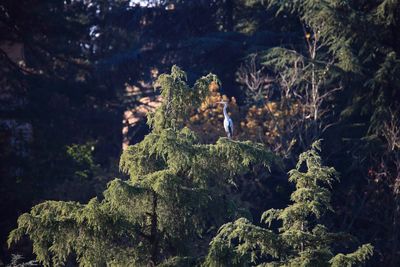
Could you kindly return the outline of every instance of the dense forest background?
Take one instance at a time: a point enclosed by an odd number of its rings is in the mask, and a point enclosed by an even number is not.
[[[208,245],[220,226],[245,214],[258,226],[264,210],[285,207],[294,200],[289,194],[298,187],[289,182],[288,171],[295,168],[300,154],[310,149],[315,141],[321,140],[321,155],[324,165],[334,167],[340,178],[334,181],[327,179],[332,191],[332,211],[320,219],[331,231],[351,234],[354,245],[345,248],[350,251],[359,245],[369,243],[374,246],[373,256],[365,264],[369,266],[400,266],[400,1],[392,0],[267,1],[247,0],[160,0],[146,1],[68,0],[64,1],[42,0],[1,0],[0,5],[0,139],[0,265],[33,260],[31,238],[25,238],[9,247],[7,241],[10,232],[17,227],[17,218],[45,200],[69,201],[84,204],[94,197],[104,198],[103,191],[113,189],[114,177],[134,179],[126,159],[130,154],[129,144],[146,149],[153,141],[150,134],[161,135],[165,129],[154,122],[148,126],[146,114],[156,109],[168,96],[160,97],[169,85],[159,75],[166,72],[199,90],[208,89],[209,94],[198,102],[183,101],[180,105],[191,104],[186,110],[189,117],[184,124],[199,137],[195,143],[185,132],[176,133],[176,140],[188,140],[186,145],[198,148],[205,144],[209,152],[222,153],[228,144],[216,140],[225,135],[222,124],[222,107],[214,103],[223,100],[229,101],[229,110],[235,126],[235,139],[239,143],[228,150],[240,149],[238,154],[255,164],[261,159],[249,156],[249,150],[269,158],[270,169],[239,167],[221,154],[215,159],[221,162],[220,176],[230,180],[235,175],[235,182],[225,186],[221,210],[235,209],[224,202],[228,198],[234,199],[238,209],[229,216],[216,219],[205,214],[214,214],[209,203],[197,208],[207,222],[189,222],[208,229],[207,234],[193,233],[197,239],[175,232],[176,238],[151,256],[152,263],[161,264],[163,257],[187,255],[205,259]],[[191,249],[181,250],[177,246],[181,234]],[[268,153],[247,143],[247,139],[262,144]],[[75,255],[67,255],[65,260],[72,266],[76,265]],[[175,64],[186,72],[187,77],[179,72],[170,71]],[[211,251],[206,258],[212,262]],[[271,152],[276,159],[271,163]],[[272,229],[280,226],[272,223]],[[212,73],[218,77],[204,75]]]

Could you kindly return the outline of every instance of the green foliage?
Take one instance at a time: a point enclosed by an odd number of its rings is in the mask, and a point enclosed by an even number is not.
[[[250,263],[256,263],[259,255],[270,255],[274,257],[279,257],[282,244],[278,236],[273,232],[267,229],[254,225],[248,220],[244,218],[240,218],[234,222],[223,225],[218,232],[217,236],[211,241],[208,255],[204,266],[250,266]]]
[[[90,142],[89,143],[82,145],[77,144],[73,144],[69,146],[67,146],[66,151],[67,155],[70,157],[73,162],[74,167],[75,171],[75,175],[82,178],[87,178],[92,175],[94,170],[97,166],[94,161],[93,154],[94,144]]]
[[[209,82],[216,81],[215,75],[209,75],[198,80],[192,88],[186,85],[184,78],[186,74],[174,65],[171,74],[163,74],[158,80],[163,96],[164,102],[151,117],[152,132],[145,137],[143,141],[126,149],[121,156],[120,169],[131,177],[127,181],[116,179],[109,183],[101,201],[95,198],[85,205],[74,202],[47,201],[32,208],[31,212],[21,215],[18,221],[18,228],[10,232],[9,245],[27,234],[32,241],[37,260],[46,266],[59,265],[65,263],[69,254],[74,253],[80,266],[100,266],[106,264],[112,266],[142,266],[151,262],[157,264],[165,262],[165,266],[181,265],[198,257],[200,247],[193,246],[194,242],[202,237],[225,220],[235,218],[242,211],[234,209],[235,203],[228,197],[230,183],[234,182],[236,176],[250,172],[255,165],[268,166],[274,159],[273,155],[261,145],[250,142],[237,142],[221,137],[216,144],[201,144],[195,134],[187,128],[182,128],[191,108],[190,103],[200,103],[208,91]],[[88,155],[77,149],[71,149],[81,156]]]
[[[24,261],[24,257],[18,254],[12,254],[11,260],[10,264],[6,265],[6,267],[27,267],[38,266],[38,265],[37,261],[33,260],[29,261]],[[2,264],[1,260],[0,263]]]
[[[148,120],[149,125],[156,131],[167,128],[177,129],[182,127],[185,120],[187,120],[191,110],[195,107],[198,107],[205,99],[209,92],[209,86],[212,81],[219,83],[219,82],[216,76],[212,74],[205,76],[196,81],[192,88],[186,84],[187,78],[186,73],[179,68],[178,66],[174,65],[171,70],[171,74],[163,74],[159,76],[154,86],[161,88],[161,96],[164,100],[160,107],[154,113],[149,113]]]
[[[276,138],[257,133],[257,140],[265,139],[292,161],[321,134],[328,142],[326,147],[333,165],[344,177],[337,194],[337,211],[342,227],[356,234],[361,239],[374,243],[376,256],[372,265],[399,266],[399,240],[398,149],[388,153],[389,135],[396,139],[396,132],[386,127],[392,112],[399,115],[400,99],[400,33],[400,0],[319,1],[315,0],[250,0],[154,1],[160,5],[151,9],[130,6],[129,0],[107,1],[102,0],[68,1],[3,0],[0,5],[1,31],[0,65],[3,119],[32,123],[34,136],[26,158],[16,155],[21,148],[7,130],[0,133],[1,183],[0,187],[1,229],[3,238],[14,224],[19,212],[44,199],[88,199],[114,175],[104,174],[111,171],[120,154],[121,112],[135,107],[139,99],[146,96],[150,70],[162,70],[172,62],[191,66],[191,74],[211,70],[222,75],[225,85],[222,92],[235,97],[239,105],[246,102],[233,78],[239,62],[246,54],[269,50],[264,59],[267,67],[275,73],[277,83],[271,86],[271,102],[278,104],[268,113],[263,113],[256,122],[269,132],[277,132],[274,126],[284,121],[281,132],[289,132]],[[186,75],[176,67],[172,75],[161,76],[159,81],[164,99],[169,99],[159,111],[149,116],[153,131],[144,144],[129,148],[120,167],[133,175],[130,182],[117,180],[110,184],[103,201],[119,211],[115,218],[139,210],[129,221],[136,222],[133,226],[147,234],[154,190],[166,197],[173,191],[165,185],[185,183],[175,198],[184,203],[184,211],[192,214],[209,205],[208,195],[221,205],[211,205],[214,210],[234,210],[233,204],[221,201],[226,191],[225,182],[235,183],[235,175],[224,175],[224,182],[219,181],[220,173],[212,168],[221,168],[221,172],[244,173],[253,166],[240,164],[252,160],[254,144],[246,145],[224,139],[219,140],[221,154],[231,152],[229,158],[250,148],[248,155],[229,163],[223,158],[215,156],[211,160],[222,160],[222,166],[205,158],[215,146],[207,147],[196,141],[196,135],[182,128],[189,110],[198,106],[206,87],[202,85],[200,91],[186,84]],[[160,236],[167,236],[160,244],[160,258],[168,258],[171,264],[193,265],[187,254],[194,255],[206,241],[187,243],[200,233],[205,236],[203,229],[183,235],[187,240],[180,242],[159,229]],[[265,201],[258,201],[265,188],[255,179],[254,191],[244,190],[257,204],[252,203],[254,210],[283,200],[266,193]],[[313,95],[310,89],[313,84],[318,86],[320,97],[339,87],[344,89],[321,101],[314,102],[321,112],[315,117],[310,109],[312,102],[304,100]],[[4,45],[9,42],[24,46],[25,62],[12,62]],[[320,205],[310,204],[311,216],[324,216],[323,208],[330,208],[327,191],[319,196]],[[140,237],[134,255],[149,255],[150,238]],[[95,162],[100,164],[94,173],[89,147],[85,147],[88,140],[96,140]],[[293,97],[286,101],[276,93],[282,82],[289,82],[288,91]],[[143,89],[138,95],[121,98],[125,84]],[[273,228],[282,210],[270,210],[264,217]],[[299,201],[308,198],[315,188],[301,191],[293,197]],[[174,198],[162,199],[157,198],[158,211]],[[283,119],[271,124],[274,112],[281,111]],[[338,265],[346,265],[346,254],[337,254]],[[112,241],[111,248],[132,239],[122,235],[120,243]],[[75,142],[84,146],[70,146],[69,156],[65,152],[65,147]],[[210,168],[192,164],[203,159]],[[238,118],[233,117],[237,131],[241,131]],[[112,254],[99,253],[102,262]],[[314,132],[316,117],[321,126]],[[152,149],[151,158],[146,155],[145,149]],[[250,227],[250,222],[241,222],[241,227]],[[203,211],[207,220],[215,216]],[[219,224],[217,218],[205,226]],[[312,56],[314,40],[318,48]],[[178,221],[178,227],[191,224]],[[137,262],[148,260],[138,256]],[[241,257],[243,264],[250,258]],[[203,78],[206,83],[214,77]],[[240,106],[240,110],[246,112],[246,107]],[[134,139],[144,137],[139,133]],[[135,224],[142,217],[144,222]]]
[[[350,33],[345,26],[349,24],[354,17],[350,16],[352,10],[350,4],[345,1],[336,0],[323,2],[314,0],[296,1],[284,1],[268,0],[267,3],[268,7],[273,7],[277,9],[277,14],[284,12],[291,13],[297,15],[305,26],[313,30],[310,37],[310,42],[314,41],[315,36],[320,43],[321,47],[326,47],[329,52],[332,53],[339,67],[346,71],[359,71],[359,67],[357,59],[352,50],[351,43]]]
[[[358,248],[355,252],[351,253],[345,255],[341,253],[338,254],[330,260],[330,263],[332,267],[350,266],[359,265],[363,264],[373,254],[373,247],[370,245],[362,245],[362,246]]]
[[[380,22],[387,26],[395,25],[397,24],[398,16],[398,9],[400,5],[400,2],[397,0],[382,0],[384,1],[380,1],[379,5],[376,7],[375,14],[374,14],[378,20]]]
[[[272,0],[266,1],[267,7],[276,11],[277,15],[284,13],[297,18],[296,29],[298,38],[291,44],[285,44],[265,50],[262,63],[276,74],[276,84],[279,89],[281,98],[280,109],[289,108],[295,105],[298,112],[288,114],[285,125],[292,125],[296,123],[302,127],[295,127],[297,131],[290,130],[280,130],[284,140],[288,143],[292,140],[296,141],[297,151],[303,151],[311,145],[313,141],[321,138],[325,131],[337,120],[334,109],[335,104],[334,97],[338,91],[342,90],[342,78],[345,73],[360,73],[360,66],[358,59],[351,48],[352,40],[346,26],[350,22],[352,9],[347,2],[339,1],[332,1],[324,2],[312,0],[300,1],[278,1]]]
[[[183,257],[175,256],[177,257],[173,257],[158,265],[158,267],[178,267],[197,266],[198,264],[198,259],[191,257]]]
[[[364,262],[372,255],[373,247],[369,244],[363,245],[354,252],[345,255],[340,253],[335,255],[332,245],[345,234],[338,234],[330,233],[326,227],[319,222],[322,216],[328,211],[333,211],[330,203],[331,193],[326,187],[331,185],[338,175],[333,167],[323,166],[319,154],[319,142],[315,142],[310,150],[301,154],[296,168],[289,172],[289,180],[295,184],[296,189],[291,195],[292,204],[283,209],[278,210],[274,209],[267,210],[262,216],[261,221],[270,226],[272,222],[277,221],[281,222],[279,233],[254,225],[244,218],[239,219],[233,223],[229,223],[222,226],[217,235],[210,244],[210,250],[205,262],[205,266],[251,266],[259,264],[263,266],[349,266],[359,265]]]

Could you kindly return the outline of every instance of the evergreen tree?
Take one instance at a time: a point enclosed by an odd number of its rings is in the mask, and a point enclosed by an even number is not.
[[[330,140],[335,165],[346,177],[353,177],[344,181],[338,190],[343,192],[341,204],[337,210],[345,219],[341,224],[352,230],[357,236],[366,240],[374,239],[376,255],[380,255],[375,265],[399,266],[399,238],[397,222],[400,215],[398,207],[398,195],[392,190],[397,187],[397,180],[389,177],[399,177],[398,158],[394,157],[396,150],[388,151],[386,142],[388,135],[396,136],[393,131],[387,127],[400,111],[400,55],[400,37],[398,28],[400,24],[400,1],[383,0],[371,1],[366,0],[358,1],[317,1],[313,0],[297,1],[285,1],[267,0],[268,5],[286,14],[290,13],[297,17],[306,29],[317,29],[321,46],[316,54],[329,55],[334,59],[330,72],[340,70],[340,76],[331,75],[326,81],[335,87],[341,85],[343,90],[333,102],[340,117],[337,126],[329,129],[324,137]],[[317,57],[317,61],[310,61],[316,66],[328,61]],[[315,34],[311,33],[308,40],[313,41]],[[283,56],[275,58],[282,63]],[[384,227],[379,226],[384,221]]]
[[[284,44],[268,50],[264,58],[264,64],[277,74],[277,82],[280,88],[284,106],[299,105],[298,109],[301,110],[296,119],[300,125],[300,132],[294,136],[302,151],[311,145],[313,141],[321,137],[324,132],[336,118],[334,117],[333,100],[334,93],[342,89],[342,76],[346,71],[355,72],[360,71],[356,56],[353,54],[345,25],[349,23],[346,15],[351,14],[351,10],[347,5],[338,3],[340,1],[331,1],[324,4],[314,0],[300,1],[279,1],[269,0],[268,7],[276,10],[277,14],[284,13],[297,18],[297,24],[298,39],[290,44]]]
[[[241,218],[232,223],[227,223],[221,227],[216,237],[212,240],[209,252],[204,266],[332,266],[350,266],[359,265],[366,261],[373,253],[373,247],[369,244],[362,245],[356,251],[346,254],[341,253],[335,254],[334,245],[337,240],[344,238],[345,234],[330,233],[325,225],[321,224],[321,217],[327,212],[333,210],[330,203],[331,193],[326,186],[330,186],[337,177],[335,169],[331,167],[323,166],[319,154],[319,142],[315,142],[310,150],[301,154],[296,168],[289,172],[289,181],[295,183],[296,189],[291,195],[292,204],[283,209],[270,209],[263,213],[261,221],[270,227],[273,222],[277,220],[281,222],[279,233],[264,227],[254,225],[245,218]],[[307,171],[302,171],[305,166]]]
[[[130,147],[121,155],[120,169],[131,176],[129,180],[116,179],[110,182],[102,200],[95,198],[84,204],[73,202],[49,201],[36,205],[31,211],[20,216],[18,220],[18,227],[9,234],[9,245],[26,234],[33,241],[33,249],[38,261],[48,267],[65,263],[69,255],[74,254],[80,266],[142,266],[151,262],[156,265],[165,262],[166,266],[188,263],[201,253],[201,242],[195,242],[225,220],[236,217],[235,203],[227,197],[229,182],[233,182],[236,176],[249,172],[254,164],[267,166],[273,159],[272,154],[264,149],[262,145],[249,142],[239,142],[221,138],[214,144],[201,144],[195,134],[183,125],[188,119],[193,105],[198,105],[208,95],[210,82],[218,82],[216,75],[210,74],[197,80],[193,87],[186,85],[186,73],[174,65],[170,74],[164,74],[159,77],[156,83],[161,89],[163,104],[148,117],[152,131],[139,143]]]

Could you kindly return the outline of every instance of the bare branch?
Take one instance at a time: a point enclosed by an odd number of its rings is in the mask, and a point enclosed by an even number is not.
[[[257,64],[257,54],[250,55],[250,59],[240,66],[237,72],[237,81],[246,87],[248,96],[252,98],[256,103],[264,98],[269,98],[270,94],[271,94],[270,90],[269,90],[273,81],[269,76],[264,73],[265,66],[259,67],[259,64]]]
[[[398,115],[394,112],[390,110],[390,119],[389,121],[384,123],[384,126],[382,130],[382,133],[386,140],[388,144],[389,151],[393,151],[400,148],[400,126],[399,119]]]

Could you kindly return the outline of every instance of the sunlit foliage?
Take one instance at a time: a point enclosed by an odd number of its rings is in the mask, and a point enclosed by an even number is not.
[[[127,148],[121,156],[120,165],[121,171],[129,175],[129,180],[116,179],[109,183],[103,199],[94,198],[87,204],[72,202],[46,201],[32,208],[31,212],[21,215],[18,221],[18,228],[10,233],[9,244],[26,235],[33,241],[33,250],[40,262],[46,266],[60,265],[66,262],[70,254],[74,253],[80,266],[100,266],[106,264],[112,266],[132,266],[161,263],[170,257],[179,256],[197,257],[202,248],[194,243],[227,219],[232,219],[245,212],[237,208],[235,203],[229,196],[229,184],[234,183],[235,177],[250,172],[254,165],[269,166],[274,159],[273,155],[261,145],[249,141],[241,142],[221,138],[214,144],[201,144],[195,133],[183,126],[189,119],[191,104],[199,103],[207,97],[209,85],[217,81],[216,77],[210,74],[197,80],[192,88],[186,84],[186,75],[179,67],[173,66],[170,74],[162,74],[155,84],[161,87],[164,102],[150,117],[151,133],[146,136],[142,142]],[[170,262],[185,260],[176,258]]]
[[[330,266],[358,266],[367,260],[373,254],[373,247],[369,244],[362,245],[356,251],[346,254],[336,252],[333,245],[340,240],[345,239],[345,233],[330,233],[325,225],[321,224],[319,219],[333,209],[330,203],[331,193],[329,189],[337,178],[337,174],[334,168],[322,165],[321,159],[319,155],[320,145],[317,141],[310,150],[301,154],[296,168],[289,172],[289,181],[295,184],[296,189],[291,195],[292,204],[282,209],[269,209],[263,213],[261,220],[268,228],[255,225],[245,218],[241,218],[233,222],[223,225],[216,236],[210,244],[210,250],[205,262],[205,266]],[[269,229],[277,220],[280,226],[278,232]],[[306,171],[302,171],[305,166]]]

